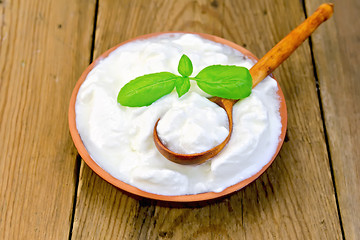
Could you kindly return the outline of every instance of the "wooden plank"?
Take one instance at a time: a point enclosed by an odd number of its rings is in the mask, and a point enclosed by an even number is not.
[[[285,63],[274,73],[279,81],[285,96],[288,112],[288,123],[287,140],[284,144],[280,154],[271,167],[261,178],[243,191],[243,212],[244,230],[248,239],[340,239],[341,235],[328,161],[314,79],[309,45],[306,41]],[[246,1],[229,1],[228,10],[225,14],[225,26],[238,26],[235,31],[230,28],[224,33],[224,37],[235,42],[242,43],[257,56],[262,56],[290,31],[304,20],[304,15],[301,4],[299,1]],[[251,18],[241,22],[238,16],[244,12],[252,12]]]
[[[91,38],[95,6],[94,1],[59,1],[23,0],[19,1],[1,0],[0,5],[0,116],[0,239],[67,239],[69,234],[77,175],[76,162],[77,151],[74,147],[69,133],[67,120],[68,104],[72,89],[83,68],[88,64],[90,56]]]
[[[101,179],[82,163],[73,233],[74,239],[110,239],[114,238],[127,239],[262,239],[270,238],[277,239],[340,239],[341,234],[323,131],[311,60],[309,45],[305,44],[276,72],[287,99],[289,119],[288,139],[272,167],[255,182],[245,189],[215,203],[194,208],[186,207],[181,208],[158,205],[149,200],[138,200],[121,192]],[[165,1],[161,4],[157,1],[122,1],[100,0],[95,49],[96,56],[119,42],[141,34],[159,31],[181,30],[205,32],[221,36],[245,46],[260,57],[305,18],[300,1],[277,1],[270,3],[264,0],[252,1]]]
[[[360,71],[358,64],[360,61],[360,21],[359,17],[360,9],[360,2],[355,0],[345,0],[341,1],[335,1],[335,4],[333,20],[312,36],[313,50],[319,82],[321,96],[330,152],[343,227],[346,239],[360,239],[360,193],[359,189],[360,177],[360,166],[359,162],[360,150],[360,104],[360,83],[359,79]],[[312,12],[318,3],[323,1],[305,1],[307,11]]]
[[[186,237],[193,236],[199,239],[202,234],[204,239],[208,239],[210,232],[196,232],[203,227],[209,226],[209,219],[203,212],[209,212],[209,205],[199,209],[186,209],[175,211],[170,208],[155,207],[152,201],[144,199],[139,201],[121,192],[101,179],[82,163],[77,201],[74,221],[73,234],[73,239],[145,239],[159,237],[179,239]],[[148,1],[106,1],[100,0],[99,5],[98,22],[96,32],[94,55],[96,57],[109,48],[118,43],[139,35],[154,32],[172,30],[197,31],[220,35],[221,27],[219,21],[221,10],[213,7],[206,1],[152,1],[150,5]],[[159,225],[168,222],[162,217],[168,211],[177,232],[165,230]],[[186,224],[185,218],[195,219],[200,217],[206,219],[198,223],[190,221]],[[203,21],[212,23],[204,26]],[[187,229],[179,225],[186,225]],[[93,227],[95,223],[97,227]],[[155,225],[156,229],[152,229]]]

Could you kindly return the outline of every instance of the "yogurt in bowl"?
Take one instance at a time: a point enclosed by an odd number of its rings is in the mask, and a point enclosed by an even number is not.
[[[182,54],[186,54],[192,60],[194,68],[194,76],[203,68],[214,64],[243,66],[251,69],[257,59],[248,51],[233,43],[211,35],[186,33],[157,33],[139,37],[119,45],[106,52],[87,68],[77,83],[72,96],[69,114],[70,130],[78,151],[88,165],[100,176],[114,185],[126,191],[142,196],[159,200],[176,201],[184,202],[206,200],[226,195],[245,186],[264,172],[274,159],[279,151],[285,136],[287,115],[284,97],[275,79],[268,76],[253,89],[250,96],[236,103],[233,110],[234,124],[232,136],[226,147],[215,157],[200,165],[179,165],[164,158],[156,149],[152,136],[154,124],[160,118],[158,129],[159,136],[170,149],[180,153],[192,153],[205,151],[222,142],[228,133],[227,117],[224,110],[206,98],[211,97],[203,92],[193,82],[189,92],[179,98],[174,91],[146,107],[125,107],[117,103],[117,93],[129,81],[141,75],[165,71],[177,74],[177,65]]]

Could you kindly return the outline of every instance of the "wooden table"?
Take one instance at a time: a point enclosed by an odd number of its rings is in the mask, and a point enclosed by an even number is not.
[[[175,207],[144,199],[135,199],[105,182],[84,164],[73,145],[68,128],[67,113],[70,94],[81,73],[94,58],[115,44],[139,35],[161,31],[195,31],[217,35],[242,45],[260,57],[316,9],[322,0],[258,0],[254,1],[242,0],[151,0],[0,0],[0,235],[0,239],[343,239],[360,239],[360,164],[359,160],[360,152],[360,50],[360,4],[358,0],[335,1],[334,17],[321,26],[275,73],[285,95],[288,109],[288,128],[286,140],[278,157],[266,173],[246,188],[217,202],[195,207]]]

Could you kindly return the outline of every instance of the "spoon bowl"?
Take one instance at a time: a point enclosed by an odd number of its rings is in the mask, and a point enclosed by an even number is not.
[[[227,115],[228,119],[229,129],[229,133],[227,137],[218,145],[211,149],[204,152],[192,154],[179,154],[172,151],[165,146],[162,142],[157,133],[157,126],[160,119],[158,119],[154,127],[153,134],[154,142],[159,152],[169,160],[179,164],[187,165],[196,164],[200,164],[213,157],[217,155],[225,146],[229,141],[231,137],[232,132],[233,124],[232,110],[233,106],[238,100],[234,100],[217,97],[212,97],[208,99],[215,103],[224,109]]]

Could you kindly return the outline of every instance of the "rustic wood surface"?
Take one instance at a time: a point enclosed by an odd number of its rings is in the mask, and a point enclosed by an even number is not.
[[[95,1],[57,1],[28,0],[18,1],[2,0],[0,4],[0,57],[0,198],[0,239],[65,239],[69,236],[77,176],[77,152],[68,133],[67,110],[72,87],[83,70],[89,63],[91,47],[93,22],[95,11]]]
[[[355,0],[344,0],[340,1],[335,1],[336,8],[334,14],[334,21],[330,22],[312,36],[314,58],[318,79],[327,135],[328,142],[340,211],[345,235],[346,239],[360,239],[360,192],[359,188],[360,180],[360,103],[360,83],[359,79],[360,71],[359,65],[360,61],[360,18],[358,17],[360,13],[360,2]],[[312,12],[320,1],[308,1],[307,7],[307,11]],[[324,35],[329,36],[324,39]]]
[[[156,202],[131,196],[117,189],[100,178],[80,159],[68,133],[67,120],[68,102],[75,82],[90,61],[115,44],[142,34],[163,31],[189,31],[213,34],[242,45],[260,57],[316,9],[324,1],[268,0],[163,0],[90,0],[45,1],[37,0],[0,0],[0,150],[0,239],[360,239],[360,193],[358,185],[360,181],[359,147],[360,99],[359,63],[360,59],[360,3],[356,0],[335,1],[335,16],[327,22],[286,61],[274,73],[284,92],[288,110],[288,132],[283,148],[271,167],[258,179],[243,190],[214,202],[183,206]]]

